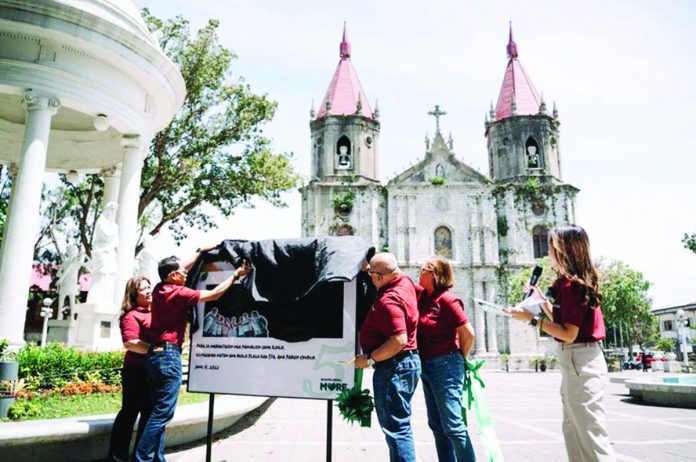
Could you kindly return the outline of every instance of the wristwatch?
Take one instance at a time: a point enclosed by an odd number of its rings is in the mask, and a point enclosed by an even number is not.
[[[539,313],[532,318],[529,323],[531,326],[536,327],[541,320],[545,317],[543,313]]]
[[[369,367],[373,367],[376,362],[371,356],[371,354],[368,354],[367,357],[367,363]]]

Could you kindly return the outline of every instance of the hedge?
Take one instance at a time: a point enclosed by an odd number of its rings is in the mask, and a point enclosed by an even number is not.
[[[61,343],[50,343],[43,348],[31,343],[23,347],[17,354],[17,360],[19,364],[19,377],[24,379],[27,385],[33,389],[53,389],[62,387],[68,383],[82,381],[95,381],[106,384],[120,385],[121,380],[120,373],[122,367],[124,352],[82,352]]]

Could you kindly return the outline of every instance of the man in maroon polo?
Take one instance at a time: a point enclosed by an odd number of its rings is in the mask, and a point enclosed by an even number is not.
[[[190,307],[200,303],[219,299],[236,280],[248,273],[248,267],[243,265],[236,269],[230,277],[211,290],[194,290],[184,286],[188,269],[192,267],[200,255],[200,251],[182,265],[176,257],[165,258],[159,263],[158,272],[162,282],[156,285],[152,292],[152,314],[151,327],[152,341],[145,364],[150,380],[150,388],[153,406],[153,411],[143,432],[134,456],[135,462],[165,461],[164,452],[164,438],[166,425],[173,417],[182,380],[181,365],[181,346],[184,342],[188,311]]]
[[[364,368],[374,366],[373,386],[375,397],[375,407],[380,425],[384,433],[389,448],[391,461],[415,462],[415,452],[410,422],[411,410],[411,400],[419,380],[421,369],[420,359],[417,350],[416,335],[418,316],[417,294],[421,289],[405,274],[399,269],[395,256],[389,253],[378,253],[370,261],[368,272],[377,290],[377,297],[372,308],[367,314],[360,330],[360,344],[364,354],[356,357],[356,367]]]

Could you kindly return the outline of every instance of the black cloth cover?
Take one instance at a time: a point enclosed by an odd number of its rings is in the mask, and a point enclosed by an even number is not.
[[[226,310],[228,314],[236,316],[253,309],[262,314],[269,322],[270,336],[287,341],[303,341],[312,338],[341,336],[342,312],[338,313],[335,308],[342,305],[342,283],[350,281],[358,276],[357,303],[357,327],[359,328],[374,298],[374,291],[368,277],[360,271],[364,259],[369,260],[376,250],[362,239],[354,236],[254,241],[225,240],[215,249],[201,256],[188,273],[187,283],[188,287],[196,287],[204,275],[202,268],[208,262],[226,261],[238,268],[244,259],[250,264],[251,272],[241,285],[236,285],[218,301],[211,305]],[[192,310],[191,333],[199,328],[199,320],[195,319],[197,310]]]

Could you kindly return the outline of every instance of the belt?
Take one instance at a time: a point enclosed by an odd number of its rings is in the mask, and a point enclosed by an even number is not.
[[[566,350],[564,349],[586,348],[591,348],[597,346],[598,346],[598,342],[589,342],[575,343],[569,344],[564,342],[560,344],[561,349]]]
[[[156,342],[152,344],[151,343],[150,351],[161,351],[174,349],[181,353],[181,347],[177,344],[169,342]]]
[[[401,360],[414,355],[418,355],[418,350],[402,350],[402,351],[391,357],[385,360],[375,363],[373,367],[376,369],[382,367],[398,364]]]

